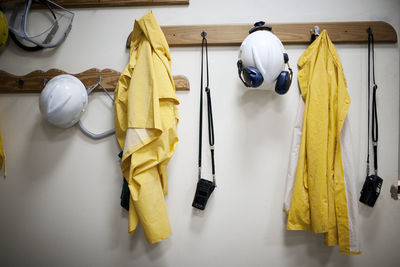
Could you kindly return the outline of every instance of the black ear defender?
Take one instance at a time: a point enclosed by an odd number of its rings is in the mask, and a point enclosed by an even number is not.
[[[289,58],[286,52],[282,55],[284,56],[284,61],[288,66],[288,71],[282,71],[278,77],[276,83],[275,88],[275,92],[281,95],[286,94],[289,89],[291,85],[293,74],[293,72],[289,65]]]
[[[238,75],[240,79],[246,87],[256,88],[262,85],[264,79],[260,71],[256,67],[252,66],[243,67],[243,63],[241,59],[237,61]],[[287,53],[283,53],[284,62],[288,65],[288,71],[282,71],[276,79],[275,90],[276,93],[281,95],[285,94],[289,90],[292,80],[293,72],[289,65],[289,58]],[[253,28],[249,30],[249,34],[253,33],[260,30],[272,31],[272,26],[265,25],[265,21],[260,21],[255,23]]]
[[[258,70],[257,68],[250,66],[243,68],[243,65],[242,60],[238,60],[237,64],[238,70],[238,74],[240,79],[246,87],[251,87],[256,88],[260,86],[263,82],[264,80],[262,75]]]

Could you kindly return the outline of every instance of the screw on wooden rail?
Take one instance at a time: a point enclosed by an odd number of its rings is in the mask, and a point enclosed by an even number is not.
[[[24,80],[20,79],[19,78],[18,83],[19,88],[23,88],[24,84]]]

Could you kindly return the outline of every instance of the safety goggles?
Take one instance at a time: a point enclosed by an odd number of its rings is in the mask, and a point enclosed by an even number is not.
[[[8,22],[10,31],[17,37],[27,41],[30,43],[42,48],[52,48],[57,46],[65,39],[71,28],[74,15],[74,13],[49,0],[28,0],[19,2],[7,10],[6,15]],[[32,2],[36,2],[45,6],[45,9],[39,9],[31,10]]]

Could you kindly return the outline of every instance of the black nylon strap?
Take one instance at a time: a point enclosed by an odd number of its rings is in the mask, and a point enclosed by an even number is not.
[[[367,30],[368,34],[368,152],[367,163],[368,171],[367,175],[369,175],[369,138],[370,116],[371,118],[370,111],[370,105],[372,105],[371,133],[372,137],[374,158],[374,169],[375,175],[377,175],[378,167],[378,156],[377,152],[378,132],[378,120],[377,111],[376,96],[376,92],[378,87],[375,81],[374,46],[374,39],[372,29],[368,28]],[[371,69],[371,57],[372,59],[372,83],[373,81],[372,90],[372,104],[370,101],[370,93],[371,83],[370,79]]]
[[[370,127],[370,51],[371,35],[372,31],[371,28],[369,28],[367,29],[368,35],[368,72],[367,76],[368,81],[367,88],[367,111],[368,109],[367,118],[367,144],[367,176],[371,175],[370,174]]]
[[[198,160],[199,175],[198,179],[201,179],[201,175],[202,157],[202,130],[203,110],[203,47],[205,39],[204,36],[202,42],[201,61],[201,79],[200,84],[200,103],[199,122],[199,141]]]
[[[52,8],[48,2],[49,1],[43,0],[34,0],[34,2],[39,2],[46,6],[52,14],[53,18],[56,20],[57,20],[56,16]]]
[[[42,47],[37,45],[29,46],[26,45],[21,42],[18,38],[13,32],[9,30],[9,35],[13,41],[14,41],[17,46],[26,51],[32,52],[41,50],[44,48]]]
[[[205,38],[206,34],[205,32],[202,32],[202,37],[203,37],[202,41],[201,64],[201,73],[200,96],[200,101],[199,136],[199,151],[198,162],[199,174],[198,178],[200,181],[201,177],[202,155],[202,136],[203,104],[203,95],[204,63],[203,65],[204,59],[204,50],[205,48],[206,72],[206,86],[204,89],[206,93],[207,104],[208,126],[208,133],[210,149],[211,157],[212,170],[213,184],[215,185],[216,181],[215,180],[215,171],[214,148],[214,130],[212,110],[211,97],[209,85],[209,79],[208,56],[208,52],[207,39]]]
[[[209,87],[206,87],[207,99],[208,119],[209,139],[210,150],[211,154],[212,172],[213,178],[215,175],[215,170],[214,151],[214,128],[213,123],[212,108],[210,91]],[[214,183],[215,185],[215,180]]]
[[[242,72],[244,71],[243,66],[242,60],[238,60],[237,62],[238,72],[239,77],[243,84],[247,87],[251,87],[251,85],[244,80],[242,76]]]
[[[377,115],[376,96],[377,87],[375,84],[373,88],[372,108],[372,127],[371,132],[372,130],[372,137],[374,152],[374,166],[375,174],[377,174],[378,167],[377,160],[378,156],[377,152],[378,132],[378,120]]]

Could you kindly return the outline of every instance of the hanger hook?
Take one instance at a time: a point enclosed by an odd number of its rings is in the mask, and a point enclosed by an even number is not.
[[[315,27],[314,25],[314,33],[315,35],[319,36],[320,32],[320,27],[316,25]]]
[[[310,29],[311,36],[311,40],[310,43],[311,43],[319,36],[320,32],[319,32],[320,30],[319,26],[315,25],[317,26],[314,26],[314,29]]]

